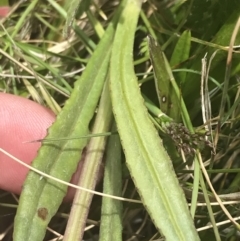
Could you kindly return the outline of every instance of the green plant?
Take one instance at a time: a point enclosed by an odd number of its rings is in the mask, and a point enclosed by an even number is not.
[[[42,2],[21,3],[14,13],[2,24],[1,37],[1,71],[10,74],[9,81],[1,79],[0,88],[6,92],[31,98],[51,108],[58,116],[42,145],[37,158],[33,162],[33,167],[56,178],[68,182],[76,168],[82,152],[86,148],[86,158],[90,163],[83,168],[89,170],[82,174],[79,185],[87,189],[94,189],[101,160],[106,155],[106,165],[103,194],[115,195],[117,200],[107,197],[103,198],[100,232],[96,230],[83,234],[87,215],[96,220],[100,219],[99,202],[100,197],[95,197],[91,206],[92,195],[82,190],[77,195],[74,202],[79,204],[80,208],[72,209],[64,240],[92,238],[100,233],[100,240],[129,240],[134,234],[138,240],[152,240],[156,239],[181,240],[237,240],[238,224],[230,217],[238,215],[238,207],[234,205],[227,207],[212,206],[210,202],[217,199],[215,190],[223,201],[238,198],[239,168],[236,157],[238,153],[239,105],[238,87],[239,57],[238,47],[230,46],[230,40],[239,16],[239,5],[237,1],[232,1],[230,6],[227,1],[177,1],[173,2],[157,1],[124,0],[119,3],[108,1],[96,3],[82,0],[58,3],[54,1]],[[66,185],[44,177],[34,171],[30,171],[20,198],[14,225],[14,240],[40,240],[53,238],[49,232],[45,235],[48,224],[58,230],[56,212],[69,208],[66,204],[59,207],[67,189]],[[131,197],[133,203],[128,199],[121,201],[122,180],[126,180],[124,197]],[[141,221],[140,230],[134,228],[134,223],[139,217]],[[111,130],[112,110],[117,126]],[[218,227],[217,223],[229,219],[228,225]],[[207,208],[198,206],[199,200],[205,200]],[[235,46],[239,45],[239,34],[235,34]],[[59,232],[63,234],[66,226],[64,223]],[[106,146],[109,131],[112,135]],[[92,153],[98,147],[101,153]],[[107,230],[117,234],[114,238]],[[187,200],[191,206],[189,211],[187,205]],[[210,221],[212,228],[206,228]],[[124,155],[120,156],[122,146]],[[116,168],[110,164],[114,161]],[[84,68],[83,72],[75,71]]]

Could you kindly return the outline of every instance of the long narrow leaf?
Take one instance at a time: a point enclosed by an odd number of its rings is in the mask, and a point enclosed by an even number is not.
[[[172,81],[173,77],[170,71],[169,63],[167,63],[167,61],[159,45],[152,37],[148,37],[148,41],[151,61],[154,69],[154,77],[156,89],[160,105],[161,110],[176,121],[178,121],[180,113],[180,111],[179,98],[174,90],[171,79]]]
[[[81,153],[87,142],[86,139],[71,140],[72,137],[87,135],[89,133],[88,126],[91,119],[94,113],[107,73],[112,40],[114,35],[114,25],[112,22],[108,28],[90,60],[82,76],[76,83],[70,98],[67,102],[62,111],[58,116],[56,121],[49,130],[48,138],[70,138],[66,140],[56,143],[44,143],[39,152],[37,157],[33,163],[34,167],[46,173],[63,180],[69,181],[73,173],[76,169]],[[48,223],[59,207],[66,192],[67,187],[46,178],[42,178],[37,174],[33,172],[29,172],[21,195],[14,226],[14,241],[42,241],[44,237]],[[114,21],[118,20],[117,16]]]
[[[122,196],[122,172],[119,170],[122,170],[121,161],[121,146],[118,134],[110,137],[107,147],[107,152],[105,168],[104,177],[104,182],[103,193],[118,196]],[[122,241],[122,201],[116,200],[106,197],[104,197],[102,202],[101,221],[100,232],[100,236],[99,241]],[[111,131],[115,131],[115,124]]]
[[[141,96],[133,68],[133,49],[134,35],[141,7],[141,1],[136,0],[132,1],[129,0],[123,11],[121,21],[121,25],[118,25],[116,34],[114,40],[111,58],[110,79],[111,93],[113,108],[118,129],[125,154],[128,167],[143,202],[156,226],[168,240],[182,240],[186,241],[199,240],[199,238],[190,215],[186,201],[175,174],[169,157],[164,149],[161,141],[154,127],[149,118]]]
[[[98,138],[92,138],[89,143],[86,150],[85,159],[82,169],[82,174],[79,179],[78,185],[90,189],[94,190],[99,174],[99,172],[102,161],[106,143],[107,137],[103,136]],[[93,194],[91,193],[80,190],[77,190],[74,199],[70,215],[64,237],[63,241],[76,240],[82,240],[83,235],[87,217],[90,207]],[[111,103],[109,93],[109,89],[108,82],[106,82],[101,98],[96,119],[94,123],[93,129],[93,133],[99,133],[109,131],[111,126],[112,118]]]
[[[187,31],[184,31],[178,40],[171,57],[170,64],[172,67],[181,64],[189,58],[191,43],[191,33],[189,30],[185,30]],[[185,72],[179,72],[181,73],[176,73],[175,76],[177,83],[184,85],[184,83],[186,76],[187,73]]]

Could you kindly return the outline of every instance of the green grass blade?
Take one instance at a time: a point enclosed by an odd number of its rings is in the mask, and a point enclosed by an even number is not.
[[[122,196],[122,172],[119,170],[122,170],[121,161],[121,146],[119,136],[115,135],[110,137],[107,147],[107,152],[105,168],[104,175],[104,182],[103,193],[118,196]],[[118,200],[114,200],[108,197],[104,197],[102,203],[101,219],[100,232],[100,236],[99,241],[122,241],[122,202]],[[115,127],[113,127],[111,131],[115,131]],[[108,231],[111,230],[111,232]]]
[[[123,11],[121,21],[121,25],[118,25],[116,34],[114,40],[111,59],[110,78],[111,93],[113,108],[118,129],[125,154],[128,167],[142,200],[157,228],[160,230],[167,240],[199,240],[199,238],[190,215],[186,201],[173,169],[171,161],[164,148],[155,128],[149,119],[144,103],[143,99],[140,94],[139,88],[133,68],[133,50],[134,34],[141,7],[141,1],[128,1]]]
[[[33,0],[35,1],[31,1],[31,2],[26,9],[21,15],[21,17],[17,23],[14,27],[14,31],[11,33],[11,37],[13,38],[17,35],[18,31],[22,28],[25,22],[25,21],[29,16],[31,12],[35,8],[39,1],[37,0]]]
[[[67,19],[64,30],[63,31],[65,37],[67,37],[71,27],[72,27],[73,22],[75,18],[75,16],[82,0],[68,0],[70,1],[66,1],[65,10],[66,8],[67,14]]]
[[[73,173],[76,169],[82,150],[87,143],[87,139],[71,140],[71,137],[78,136],[87,135],[89,131],[88,128],[89,123],[94,113],[107,73],[112,40],[114,35],[114,25],[112,21],[97,47],[80,79],[76,80],[75,87],[70,98],[66,103],[62,111],[58,116],[56,121],[49,130],[48,138],[69,138],[69,140],[62,141],[58,143],[45,143],[41,148],[36,159],[32,162],[34,167],[62,180],[69,181]],[[27,177],[21,197],[15,220],[14,229],[14,241],[42,241],[44,237],[48,223],[59,207],[66,192],[67,187],[53,181],[43,178],[31,171]],[[114,21],[117,21],[117,15]]]

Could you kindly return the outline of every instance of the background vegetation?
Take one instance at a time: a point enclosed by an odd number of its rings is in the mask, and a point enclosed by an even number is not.
[[[158,1],[152,0],[143,2],[134,38],[133,63],[138,82],[152,121],[157,129],[172,162],[180,184],[186,195],[198,234],[201,240],[239,240],[239,230],[230,217],[237,218],[239,214],[239,184],[240,180],[238,155],[239,151],[239,72],[240,68],[239,51],[240,35],[236,35],[233,49],[228,47],[239,16],[240,6],[237,0],[224,0]],[[119,1],[80,1],[79,5],[73,1],[32,1],[11,2],[12,10],[9,15],[1,20],[1,56],[0,91],[26,97],[51,108],[57,115],[65,104],[74,89],[74,82],[80,78],[104,36],[105,31],[116,14]],[[121,240],[165,240],[152,221],[153,217],[147,204],[122,202],[120,209],[122,220],[122,227],[106,227],[114,234],[120,233]],[[98,240],[100,231],[102,197],[94,196],[89,211],[84,240]],[[122,175],[118,177],[121,181],[114,189],[121,188],[119,196],[140,200],[137,190],[125,162],[125,158],[122,152],[120,170]],[[2,191],[0,196],[1,230],[2,234],[13,222],[17,205],[11,194]],[[59,233],[64,234],[71,204],[62,204],[57,213],[51,221],[49,227]],[[166,86],[172,86],[171,76],[167,70],[168,63],[175,80],[175,91],[163,87],[165,79],[161,74],[166,71]],[[229,213],[228,217],[216,201],[211,185],[219,196]],[[60,240],[63,238],[48,230],[44,240]],[[156,39],[160,48],[156,50],[148,43],[147,35]],[[158,51],[161,56],[161,49],[165,55],[161,62],[155,62],[154,56]],[[3,240],[11,240],[12,228],[4,236]],[[104,56],[109,51],[104,49],[98,64],[105,61]],[[97,118],[95,113],[89,128],[94,129],[94,122]],[[156,77],[161,80],[158,87],[153,73],[152,63]],[[103,192],[102,182],[97,187],[98,191]],[[161,110],[166,113],[165,119],[161,117]],[[181,102],[185,102],[186,110],[182,106]],[[156,69],[160,66],[160,76]],[[173,101],[177,92],[177,102]],[[114,158],[121,154],[119,150]],[[165,188],[170,192],[170,185]],[[201,85],[204,91],[201,96]],[[210,183],[206,180],[207,173]],[[186,122],[186,116],[191,117]],[[7,202],[9,206],[1,205]],[[104,155],[107,159],[107,150]]]

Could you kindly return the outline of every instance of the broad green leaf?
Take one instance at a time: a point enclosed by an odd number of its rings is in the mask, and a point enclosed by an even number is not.
[[[167,240],[182,240],[186,241],[199,240],[199,238],[195,228],[182,190],[174,173],[171,161],[164,148],[156,130],[150,120],[142,98],[140,93],[133,66],[133,50],[134,36],[141,7],[141,0],[129,1],[124,8],[121,20],[122,25],[118,25],[114,40],[111,58],[110,75],[110,83],[112,103],[118,130],[129,170],[143,202],[156,226]]]
[[[119,15],[116,16],[108,28],[89,61],[86,68],[81,77],[76,81],[75,86],[70,98],[66,103],[61,113],[57,116],[57,120],[50,128],[48,132],[47,138],[69,138],[56,143],[44,143],[32,165],[36,168],[55,177],[66,181],[70,181],[72,175],[76,169],[81,153],[87,142],[87,139],[70,139],[75,137],[86,136],[89,132],[88,127],[89,123],[93,116],[100,96],[107,73],[111,48],[111,44],[113,40],[114,32],[114,25],[117,20]],[[46,179],[31,171],[30,171],[24,184],[23,191],[21,195],[19,205],[15,219],[14,228],[14,241],[42,241],[44,237],[48,223],[56,212],[66,193],[67,187],[51,180]]]

